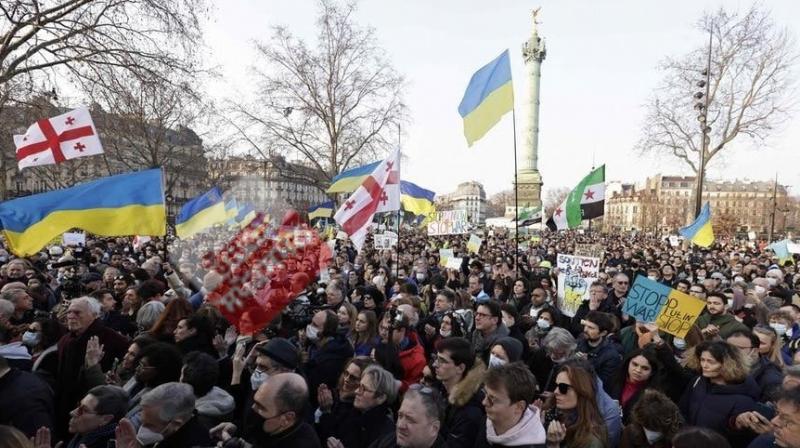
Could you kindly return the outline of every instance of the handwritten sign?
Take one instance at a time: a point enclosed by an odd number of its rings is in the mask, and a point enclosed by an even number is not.
[[[591,257],[595,258],[602,259],[604,255],[604,246],[600,244],[575,244],[575,255],[583,257]]]
[[[436,212],[434,220],[428,224],[427,231],[429,236],[437,235],[460,234],[464,234],[468,232],[468,223],[466,210],[454,210],[448,211]]]
[[[447,265],[447,260],[454,257],[454,251],[451,249],[439,249],[439,259],[440,257],[439,263],[442,267]]]
[[[585,257],[568,254],[558,254],[557,259],[557,266],[559,270],[558,281],[558,297],[559,307],[564,315],[573,316],[583,301],[589,299],[589,289],[591,285],[597,278],[599,271],[600,263],[600,259],[595,257]]]
[[[77,232],[65,232],[62,236],[64,246],[84,246],[86,243],[86,237],[85,233]]]
[[[469,240],[467,244],[467,248],[469,252],[477,254],[479,251],[482,243],[482,239],[476,235],[472,234],[474,235],[471,235]]]
[[[646,277],[641,275],[637,275],[625,301],[622,312],[634,317],[638,321],[648,323],[655,322],[656,318],[673,290],[667,286],[651,280]]]
[[[397,237],[395,233],[388,233],[382,234],[374,234],[374,248],[379,250],[386,249],[396,246],[397,242]]]
[[[446,268],[449,269],[453,269],[457,270],[461,268],[462,263],[463,259],[459,257],[451,257],[447,259],[446,264]]]
[[[656,318],[656,324],[660,330],[664,331],[680,338],[684,338],[703,310],[706,302],[673,289],[668,298],[661,311]]]

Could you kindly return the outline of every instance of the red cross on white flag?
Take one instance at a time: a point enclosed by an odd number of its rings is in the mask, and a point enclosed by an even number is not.
[[[43,165],[58,164],[66,160],[103,153],[103,149],[93,122],[87,109],[83,107],[52,118],[40,120],[29,127],[23,135],[14,135],[14,141],[16,148],[16,156],[20,170],[27,167]]]
[[[361,186],[357,188],[339,209],[334,216],[335,221],[342,227],[358,250],[363,246],[369,226],[376,212],[384,212],[400,210],[400,152],[398,148],[386,159],[380,163],[372,173],[364,179]]]

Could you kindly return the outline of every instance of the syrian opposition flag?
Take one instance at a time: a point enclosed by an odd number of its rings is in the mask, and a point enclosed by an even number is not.
[[[95,127],[88,110],[84,106],[53,118],[39,120],[28,128],[24,135],[14,135],[14,141],[19,169],[35,166],[57,164],[75,158],[100,154],[104,152]]]
[[[334,216],[334,220],[339,224],[359,251],[364,244],[369,226],[376,212],[396,211],[400,209],[400,194],[399,190],[400,178],[400,152],[397,148],[388,158],[380,163],[371,174],[366,177],[362,183],[341,206]]]
[[[531,225],[535,223],[541,222],[542,218],[542,211],[541,207],[521,207],[518,212],[518,225],[523,227]]]
[[[579,183],[556,209],[546,224],[552,231],[577,228],[582,220],[595,218],[604,215],[605,179],[605,166],[603,165],[594,170]]]

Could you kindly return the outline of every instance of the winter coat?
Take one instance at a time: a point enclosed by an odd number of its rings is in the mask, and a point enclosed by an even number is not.
[[[545,447],[546,439],[546,431],[542,423],[540,416],[540,412],[538,408],[533,409],[527,408],[519,422],[513,427],[501,435],[495,434],[494,428],[492,422],[487,418],[476,440],[474,448],[505,447],[533,448],[540,447]]]
[[[53,393],[49,386],[40,378],[36,374],[18,370],[13,368],[0,378],[0,424],[14,426],[29,437],[34,436],[37,430],[42,426],[53,429],[53,414],[54,402]]]
[[[716,325],[719,329],[719,337],[724,340],[732,333],[737,330],[746,331],[750,330],[747,326],[737,320],[732,314],[726,313],[713,316],[707,313],[703,313],[698,318],[696,322],[697,327],[702,330],[710,324]]]
[[[671,442],[670,438],[663,438],[657,441],[653,445],[649,444],[644,431],[640,425],[631,423],[625,426],[621,438],[619,448],[671,448]]]
[[[475,364],[467,373],[461,381],[456,384],[448,394],[444,420],[440,429],[440,434],[446,441],[448,448],[465,448],[473,446],[477,435],[484,423],[485,413],[482,404],[483,395],[481,389],[483,379],[486,369],[485,364],[477,359]]]
[[[320,440],[326,441],[328,437],[335,436],[340,429],[356,420],[358,411],[353,407],[353,401],[348,401],[336,400],[331,408],[330,412],[323,412],[319,418],[316,428]]]
[[[346,448],[367,448],[374,442],[393,432],[395,427],[388,404],[383,404],[370,409],[365,412],[353,408],[354,412],[349,413],[346,420],[340,422],[340,425],[331,433],[327,436],[339,439]]]
[[[602,382],[606,391],[608,391],[614,374],[622,363],[621,347],[606,337],[597,347],[591,347],[585,337],[578,340],[577,351],[586,354],[596,373]]]
[[[195,415],[183,425],[174,433],[169,435],[162,441],[157,444],[157,448],[175,448],[198,447],[208,447],[214,445],[209,435],[208,430],[203,427],[198,420],[197,416]]]
[[[759,396],[759,389],[752,377],[747,377],[743,383],[721,385],[711,383],[707,378],[700,376],[689,385],[680,401],[679,406],[688,426],[699,426],[711,429],[726,436],[732,446],[746,446],[750,439],[749,435],[736,430],[734,423],[736,416],[744,412],[755,410]]]
[[[623,428],[619,402],[610,397],[603,388],[601,381],[596,375],[595,378],[596,399],[599,411],[605,422],[609,441],[609,446],[613,447],[617,445],[621,433]]]
[[[376,335],[372,340],[361,343],[356,345],[354,350],[355,356],[370,356],[372,351],[380,342],[380,337]]]
[[[368,448],[401,448],[397,445],[396,438],[396,433],[397,432],[393,431],[375,442]],[[450,448],[440,434],[431,446],[424,448]]]
[[[409,345],[399,353],[399,359],[404,371],[401,387],[401,391],[405,391],[412,384],[419,382],[423,375],[423,370],[427,364],[425,351],[420,343],[416,332],[409,332],[408,337]]]
[[[219,359],[219,354],[210,340],[203,340],[199,335],[192,335],[176,343],[175,344],[182,354],[186,355],[187,354],[194,351],[198,351],[207,354],[215,359]]]
[[[111,369],[114,358],[121,360],[127,351],[129,344],[127,339],[115,331],[105,326],[100,319],[96,319],[82,334],[76,335],[71,332],[63,336],[58,343],[59,366],[56,381],[56,429],[62,438],[67,435],[67,425],[69,418],[69,413],[79,401],[83,398],[90,388],[99,385],[87,376],[84,368],[86,347],[90,337],[97,336],[104,352],[100,365],[101,371],[107,371]]]
[[[313,410],[317,407],[317,396],[316,392],[321,384],[325,384],[332,390],[336,390],[339,377],[343,370],[348,359],[352,357],[354,352],[352,346],[345,336],[338,334],[328,339],[319,349],[311,351],[308,361],[305,365],[305,370],[309,391],[315,391],[309,394]]]
[[[57,344],[52,345],[37,355],[35,359],[33,359],[33,365],[30,371],[34,372],[47,382],[52,389],[55,389],[55,380],[58,369],[58,361]]]
[[[248,441],[258,448],[282,448],[286,447],[321,448],[323,446],[312,426],[308,423],[304,421],[277,434],[267,434],[262,431],[258,434],[256,438]]]
[[[477,356],[479,356],[482,360],[486,361],[488,360],[489,352],[496,341],[501,338],[509,335],[509,330],[502,321],[499,326],[492,332],[485,336],[477,329],[473,332],[471,340],[472,346],[475,350]]]
[[[6,344],[0,344],[0,356],[4,357],[10,367],[26,371],[30,371],[33,363],[31,356],[27,348],[19,341]]]
[[[783,374],[780,368],[767,358],[760,357],[751,370],[751,375],[759,387],[760,392],[759,401],[764,402],[773,401],[777,392],[781,387],[783,379]]]
[[[230,421],[236,404],[232,395],[220,388],[215,386],[205,395],[196,399],[195,406],[200,424],[205,428],[209,429],[224,421]]]
[[[76,434],[69,442],[66,446],[66,448],[107,448],[109,440],[115,439],[115,431],[117,427],[117,422],[112,422],[85,434]]]

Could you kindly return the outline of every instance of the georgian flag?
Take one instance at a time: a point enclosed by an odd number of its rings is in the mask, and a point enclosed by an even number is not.
[[[82,107],[49,119],[42,119],[30,126],[23,135],[14,135],[14,141],[16,149],[16,158],[20,170],[33,166],[58,164],[71,159],[99,154],[104,152],[96,129],[87,108]]]
[[[584,219],[592,219],[604,215],[605,183],[605,166],[603,165],[587,174],[556,209],[546,224],[552,231],[578,228]]]
[[[348,235],[359,252],[364,243],[369,226],[373,219],[375,213],[380,212],[396,211],[400,209],[400,152],[397,148],[390,156],[379,164],[375,169],[349,197],[334,215],[334,219]]]

